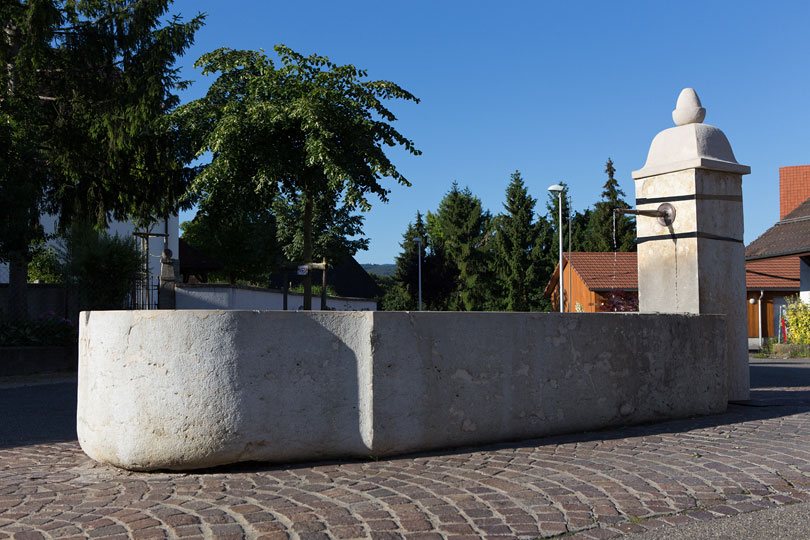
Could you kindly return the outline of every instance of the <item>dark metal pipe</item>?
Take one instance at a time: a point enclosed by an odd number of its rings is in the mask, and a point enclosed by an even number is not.
[[[627,214],[658,218],[658,222],[663,226],[670,226],[674,221],[676,212],[674,207],[669,203],[663,203],[655,210],[637,210],[621,208],[615,208],[613,213]]]
[[[666,212],[658,210],[638,210],[617,208],[613,210],[616,213],[636,215],[646,216],[651,217],[663,217],[668,216]]]

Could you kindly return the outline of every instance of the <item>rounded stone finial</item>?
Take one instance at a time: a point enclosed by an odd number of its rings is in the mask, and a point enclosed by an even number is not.
[[[681,92],[677,100],[675,110],[672,111],[672,117],[676,125],[680,126],[688,124],[698,123],[702,123],[706,114],[706,110],[701,105],[700,99],[693,88],[684,88]]]

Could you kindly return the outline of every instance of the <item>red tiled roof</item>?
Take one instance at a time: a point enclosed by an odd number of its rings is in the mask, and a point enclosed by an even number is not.
[[[637,289],[638,285],[637,257],[635,252],[620,252],[616,253],[610,252],[573,252],[564,254],[566,261],[570,261],[574,269],[580,276],[590,290],[601,290],[620,289],[624,290]]]
[[[746,284],[748,289],[791,290],[799,291],[800,279],[800,261],[798,256],[751,260],[746,262]]]
[[[564,269],[567,268],[569,259],[574,270],[580,276],[587,287],[591,290],[601,291],[614,289],[629,290],[637,290],[638,285],[636,252],[616,252],[614,261],[614,252],[564,252]],[[550,296],[559,281],[559,265],[558,263],[544,291],[544,296]]]
[[[637,257],[636,252],[621,252],[615,254],[611,252],[574,252],[564,254],[565,265],[570,261],[574,270],[578,273],[588,288],[594,291],[602,291],[614,289],[627,290],[638,290]],[[750,290],[766,290],[799,291],[800,265],[798,256],[752,260],[746,261],[746,287]],[[559,280],[558,268],[554,272],[544,294],[549,295]]]

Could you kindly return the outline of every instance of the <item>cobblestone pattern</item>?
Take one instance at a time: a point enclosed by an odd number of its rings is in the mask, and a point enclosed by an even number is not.
[[[794,399],[790,405],[772,405],[785,396],[784,392],[761,393],[763,407],[733,406],[725,415],[477,449],[374,461],[275,467],[256,463],[191,473],[132,473],[95,464],[83,454],[76,442],[37,444],[0,449],[0,539],[29,540],[47,538],[160,539],[164,538],[271,539],[464,539],[547,538],[569,534],[572,540],[611,538],[656,527],[721,517],[810,499],[810,406]],[[788,394],[810,396],[810,389],[792,389]]]

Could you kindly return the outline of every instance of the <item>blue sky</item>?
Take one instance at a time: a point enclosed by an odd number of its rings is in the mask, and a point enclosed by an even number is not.
[[[605,178],[604,163],[611,156],[628,203],[634,204],[634,184],[629,173],[643,167],[651,140],[659,131],[673,126],[671,112],[681,88],[695,87],[707,112],[705,121],[724,130],[739,162],[751,166],[753,172],[743,178],[746,245],[778,220],[778,167],[810,164],[808,130],[810,123],[810,76],[808,72],[810,2],[698,1],[661,2],[639,1],[590,2],[502,1],[497,3],[443,1],[381,2],[340,1],[274,2],[263,0],[175,0],[172,11],[188,18],[200,11],[208,13],[207,24],[198,32],[195,44],[180,61],[184,77],[196,82],[181,97],[185,102],[203,95],[212,81],[191,66],[200,55],[219,47],[271,50],[280,42],[304,54],[317,53],[368,70],[370,78],[393,80],[423,100],[420,104],[394,103],[398,130],[413,140],[424,155],[415,158],[398,149],[390,154],[400,170],[414,185],[408,188],[387,182],[392,191],[389,204],[377,203],[367,215],[364,229],[371,248],[356,255],[359,262],[391,263],[400,250],[401,236],[418,211],[435,210],[454,180],[472,190],[494,214],[500,211],[511,172],[519,169],[533,197],[540,199],[536,212],[545,213],[546,187],[564,180],[570,186],[574,209],[582,210],[598,201]]]

